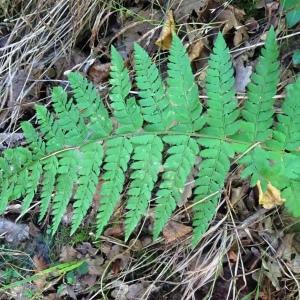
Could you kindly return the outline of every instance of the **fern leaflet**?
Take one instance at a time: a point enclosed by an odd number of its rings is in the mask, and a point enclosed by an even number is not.
[[[125,221],[125,239],[126,241],[138,224],[143,215],[145,214],[150,200],[152,191],[161,167],[163,144],[160,138],[154,135],[145,135],[141,137],[134,137],[130,140],[134,146],[133,162],[130,167],[133,171],[130,177],[132,181],[128,191],[127,213]]]
[[[103,178],[104,182],[101,189],[100,200],[100,204],[99,211],[97,217],[97,230],[96,235],[99,237],[107,223],[112,215],[115,208],[120,199],[121,194],[125,180],[125,173],[128,167],[128,163],[132,150],[132,146],[130,142],[127,138],[113,138],[115,139],[108,140],[106,144],[106,153],[104,169],[105,171]]]
[[[218,139],[199,139],[199,143],[206,148],[199,153],[203,160],[200,166],[199,178],[196,181],[194,215],[193,225],[194,231],[192,244],[196,245],[207,228],[209,223],[213,216],[216,209],[218,199],[230,166],[230,162],[229,157],[233,156],[234,152],[230,144],[226,143],[226,139],[237,132],[239,128],[239,123],[237,120],[239,113],[237,109],[237,101],[235,97],[234,84],[233,69],[229,52],[223,37],[220,33],[215,42],[214,48],[209,60],[209,68],[207,72],[207,82],[206,86],[208,98],[208,110],[205,117],[206,125],[202,131],[205,135],[210,136],[218,137]],[[218,195],[214,195],[217,191]]]
[[[112,107],[114,111],[114,115],[116,118],[119,124],[117,131],[119,133],[134,132],[141,128],[143,123],[143,119],[140,110],[139,106],[137,106],[135,99],[132,97],[128,97],[131,89],[131,84],[128,72],[124,65],[124,62],[121,56],[113,46],[112,48],[111,55],[112,59],[111,74],[110,72],[111,77],[110,81],[111,87],[110,98],[112,102]]]

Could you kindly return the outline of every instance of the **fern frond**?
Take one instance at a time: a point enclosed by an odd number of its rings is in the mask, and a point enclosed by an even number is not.
[[[138,136],[131,139],[134,149],[134,153],[132,157],[133,161],[131,165],[132,172],[130,177],[132,181],[129,188],[128,193],[127,212],[125,222],[125,240],[127,240],[138,224],[143,215],[145,214],[151,198],[151,193],[157,180],[157,177],[161,167],[163,144],[160,138],[155,135],[146,135],[142,136]]]
[[[61,128],[58,125],[49,111],[45,107],[40,105],[36,105],[36,114],[40,127],[40,131],[44,134],[44,138],[46,145],[46,149],[48,153],[56,151],[62,149],[65,142],[65,138]]]
[[[251,77],[251,81],[248,86],[248,98],[246,101],[242,110],[242,115],[245,121],[243,125],[244,129],[242,135],[241,133],[240,138],[251,143],[261,142],[265,142],[271,138],[272,134],[272,129],[274,109],[273,110],[274,101],[273,97],[275,96],[279,77],[278,48],[276,42],[274,29],[272,27],[268,34],[265,45],[261,52],[255,71]],[[255,185],[258,179],[260,179],[263,186],[266,186],[267,182],[264,178],[263,174],[259,173],[259,170],[253,162],[256,160],[254,151],[251,151],[240,160],[239,163],[245,165],[245,169],[242,174],[242,178],[251,177],[251,185]],[[266,157],[267,154],[262,151],[258,151]]]
[[[286,90],[287,94],[281,109],[282,113],[277,115],[278,123],[274,132],[274,140],[267,145],[277,148],[275,149],[285,149],[289,151],[298,151],[300,146],[300,103],[299,99],[300,91],[300,78],[298,78],[296,82],[288,86]]]
[[[76,101],[76,105],[79,109],[81,111],[81,115],[86,118],[87,126],[91,139],[98,139],[107,136],[111,133],[112,129],[112,122],[105,107],[104,106],[94,86],[88,80],[78,73],[71,73],[67,75],[74,93],[74,97]]]
[[[139,90],[139,94],[140,98],[139,103],[141,107],[141,111],[145,120],[149,123],[146,127],[146,130],[151,131],[166,130],[170,126],[171,118],[171,109],[169,101],[165,94],[165,89],[161,78],[158,69],[149,56],[145,50],[137,44],[134,44],[134,54],[135,62],[136,80],[137,86]]]
[[[200,166],[199,176],[195,182],[196,188],[194,192],[195,195],[194,200],[194,204],[193,228],[194,226],[192,245],[194,246],[197,244],[208,227],[210,222],[216,211],[217,204],[219,200],[226,177],[230,167],[230,161],[228,155],[223,151],[226,146],[225,142],[220,141],[216,141],[213,143],[209,143],[209,148],[201,151],[200,156],[204,159]]]
[[[6,209],[8,204],[12,197],[14,187],[14,183],[8,179],[7,178],[2,180],[1,191],[0,195],[1,199],[0,204],[0,213],[2,214],[4,213]]]
[[[24,194],[28,180],[28,170],[27,166],[32,162],[32,154],[27,148],[18,147],[14,149],[8,149],[4,151],[3,157],[0,161],[1,171],[1,190],[0,213],[4,212],[9,201],[20,198]]]
[[[43,161],[42,160],[43,166],[43,178],[41,196],[40,212],[39,217],[39,222],[43,219],[46,214],[51,202],[52,194],[54,190],[56,180],[56,176],[58,172],[58,169],[59,165],[58,160],[56,156],[50,156],[50,157]]]
[[[21,127],[29,149],[31,149],[32,153],[38,158],[42,157],[46,152],[46,147],[45,143],[41,138],[30,122],[26,121],[25,121],[21,123]]]
[[[271,28],[267,37],[264,48],[263,48],[254,72],[251,77],[251,82],[249,83],[247,92],[248,98],[245,103],[242,110],[242,115],[245,121],[245,131],[247,131],[247,140],[253,143],[265,141],[271,137],[271,127],[273,123],[273,116],[274,110],[273,108],[274,102],[273,98],[276,94],[277,85],[279,81],[279,72],[278,53],[279,53],[275,37],[275,32],[273,28]]]
[[[208,136],[218,137],[218,139],[199,139],[199,143],[206,148],[199,153],[203,160],[200,166],[199,178],[196,180],[195,199],[193,225],[194,229],[192,245],[196,245],[207,228],[215,212],[220,193],[230,167],[230,162],[229,157],[234,155],[234,149],[225,140],[236,133],[240,126],[238,119],[239,113],[237,106],[237,101],[235,96],[234,85],[233,68],[230,55],[223,36],[219,34],[214,45],[213,52],[210,57],[206,80],[206,87],[208,98],[207,104],[208,108],[206,115],[205,114],[206,125],[201,132]]]
[[[75,201],[73,205],[74,210],[73,213],[72,225],[71,234],[75,232],[81,223],[87,212],[91,204],[98,182],[98,178],[100,171],[100,166],[102,162],[103,152],[102,146],[98,143],[91,143],[93,144],[88,144],[80,148],[80,151],[82,156],[78,162],[79,166],[79,170],[78,174],[79,176],[78,181],[79,185],[75,194]]]
[[[124,62],[121,56],[112,45],[111,54],[112,62],[110,75],[111,75],[110,83],[111,85],[110,98],[112,102],[111,106],[112,106],[115,117],[119,124],[117,131],[119,133],[134,132],[138,130],[142,127],[143,121],[142,114],[141,116],[140,108],[133,97],[128,97],[131,89],[131,84],[127,68],[125,67]]]
[[[159,187],[157,194],[155,213],[155,219],[153,231],[153,236],[155,240],[169,219],[177,204],[180,200],[183,192],[186,181],[195,163],[196,157],[199,151],[198,145],[196,141],[188,136],[184,135],[164,136],[163,141],[169,145],[168,153],[168,157],[163,166],[164,172],[162,176],[162,181]]]
[[[78,109],[72,102],[72,100],[68,100],[68,95],[62,87],[54,87],[52,91],[52,100],[54,109],[58,116],[57,125],[64,131],[65,141],[66,145],[74,145],[74,146],[82,144],[85,139],[87,135],[87,127],[86,127]]]
[[[203,127],[204,122],[201,116],[202,108],[199,101],[198,94],[198,89],[194,79],[188,56],[184,47],[179,38],[173,33],[172,43],[170,51],[168,67],[168,81],[167,79],[168,86],[167,93],[171,103],[174,114],[173,116],[174,120],[173,120],[177,125],[171,129],[182,132],[195,132],[199,130]]]
[[[73,186],[77,178],[77,169],[78,161],[80,158],[77,149],[73,151],[68,151],[60,153],[58,162],[59,166],[57,172],[56,192],[53,201],[52,213],[53,217],[52,225],[51,230],[52,228],[52,235],[54,235],[57,230],[59,225],[66,210],[71,197],[73,193]]]
[[[104,174],[102,178],[104,182],[101,189],[100,200],[100,205],[99,210],[97,216],[97,230],[96,235],[100,236],[112,215],[115,208],[120,199],[120,195],[122,191],[125,180],[125,173],[128,167],[128,164],[132,150],[132,146],[130,142],[127,138],[120,137],[119,139],[118,137],[107,141],[106,145],[105,158],[105,163],[103,169],[105,170]]]
[[[300,185],[300,100],[300,80],[287,88],[287,95],[280,114],[276,115],[277,124],[273,125],[273,107],[279,71],[277,59],[278,55],[274,30],[271,28],[248,90],[248,97],[241,111],[235,96],[233,70],[228,48],[220,33],[217,38],[208,64],[206,88],[208,97],[206,110],[202,115],[202,106],[199,101],[197,88],[186,51],[179,38],[174,33],[170,51],[166,87],[150,57],[140,46],[135,45],[136,79],[138,90],[137,102],[133,93],[130,78],[121,55],[112,47],[111,87],[110,96],[112,110],[109,114],[93,85],[77,73],[70,73],[69,78],[73,92],[73,99],[60,87],[52,90],[53,113],[42,105],[36,105],[36,113],[39,126],[36,130],[29,122],[21,124],[28,146],[5,150],[0,158],[0,213],[4,211],[10,201],[22,198],[22,214],[27,211],[41,184],[40,209],[39,221],[43,219],[49,209],[52,213],[51,232],[55,233],[70,203],[73,207],[72,234],[78,229],[90,208],[99,177],[102,183],[97,215],[96,236],[101,235],[118,205],[123,191],[127,200],[125,220],[125,239],[127,240],[147,211],[152,197],[155,192],[154,224],[153,235],[156,239],[177,206],[181,205],[185,185],[196,163],[200,162],[193,193],[193,247],[197,244],[213,217],[230,167],[231,159],[237,153],[242,153],[239,163],[244,165],[243,177],[251,177],[251,185],[255,185],[259,179],[263,188],[270,182],[279,189],[289,211],[300,217],[299,201]],[[123,189],[127,179],[129,189]],[[166,158],[161,158],[166,152]]]
[[[28,170],[29,172],[28,177],[29,175],[27,182],[24,194],[25,196],[22,203],[22,214],[26,213],[30,206],[35,194],[36,194],[40,179],[42,175],[42,166],[40,162],[41,161],[36,161],[33,165],[32,164]]]
[[[300,78],[298,78],[296,82],[289,85],[286,89],[286,97],[281,108],[281,113],[277,115],[278,122],[273,133],[273,140],[267,142],[267,146],[281,154],[272,160],[272,167],[268,168],[273,171],[271,175],[267,174],[270,182],[274,185],[282,190],[282,193],[286,200],[285,204],[289,212],[296,217],[300,217],[300,210],[299,205],[300,199],[299,195],[300,173],[300,158],[299,154],[300,144],[300,103],[299,99],[300,91]]]
[[[299,200],[300,190],[300,180],[289,180],[288,184],[287,184],[285,189],[283,189],[282,196],[283,199],[286,199],[285,205],[288,211],[289,212],[295,217],[300,217],[300,211],[299,206],[300,198]]]

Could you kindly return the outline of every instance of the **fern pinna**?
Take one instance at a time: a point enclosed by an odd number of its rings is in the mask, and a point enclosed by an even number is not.
[[[9,202],[21,198],[23,215],[28,211],[36,194],[40,195],[40,221],[44,218],[50,207],[52,212],[52,232],[56,232],[68,205],[73,205],[73,216],[71,233],[75,232],[83,221],[91,206],[98,183],[102,181],[96,220],[96,235],[100,236],[121,200],[125,200],[125,240],[127,240],[146,214],[149,207],[154,207],[153,237],[157,238],[176,208],[181,203],[186,183],[193,169],[198,169],[191,204],[193,211],[193,246],[198,243],[213,217],[233,159],[243,166],[242,177],[251,177],[251,184],[255,185],[259,179],[264,189],[269,182],[281,190],[288,209],[300,217],[299,201],[300,183],[300,79],[287,87],[286,98],[278,115],[274,115],[274,97],[279,76],[278,52],[274,30],[271,29],[248,88],[247,100],[240,109],[234,90],[234,74],[230,54],[222,35],[218,34],[209,62],[206,79],[207,102],[204,110],[198,98],[198,91],[186,51],[179,38],[174,33],[169,56],[168,77],[165,82],[161,79],[158,69],[144,50],[138,45],[134,45],[135,71],[135,82],[139,93],[132,93],[132,83],[122,58],[114,47],[111,52],[112,61],[109,93],[111,113],[103,104],[95,88],[78,73],[70,73],[68,77],[73,92],[71,99],[62,87],[55,87],[52,92],[53,113],[41,105],[36,105],[36,115],[39,126],[35,129],[29,121],[21,124],[28,146],[5,150],[0,160],[1,180],[0,212],[4,212]]]

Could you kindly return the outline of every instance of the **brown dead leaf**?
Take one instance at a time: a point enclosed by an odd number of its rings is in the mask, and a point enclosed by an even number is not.
[[[123,237],[124,233],[124,229],[123,226],[118,224],[119,225],[116,225],[112,227],[107,228],[104,232],[104,236],[109,236],[117,238]]]
[[[87,72],[87,74],[89,77],[93,82],[93,83],[98,84],[105,82],[108,80],[110,71],[111,63],[108,63],[102,64],[99,62],[94,62],[90,67]]]
[[[172,0],[171,2],[170,0],[171,6],[171,7],[174,11],[174,14],[177,21],[184,22],[189,18],[193,11],[195,11],[198,15],[199,11],[200,11],[204,10],[208,4],[209,0]]]
[[[98,276],[102,275],[105,269],[104,262],[104,260],[102,256],[97,256],[97,257],[93,259],[89,259],[87,260],[88,266],[88,273],[89,275]]]
[[[122,260],[119,258],[118,258],[114,260],[111,265],[111,268],[113,275],[116,275],[121,272],[122,268]]]
[[[61,286],[60,284],[60,288],[57,293],[57,294],[59,297],[59,299],[72,299],[76,300],[77,298],[76,294],[75,293],[74,288],[71,286],[66,284],[62,284]]]
[[[171,9],[168,13],[160,35],[158,39],[156,40],[155,44],[163,50],[167,50],[170,49],[172,40],[172,35],[174,31],[175,33],[175,23],[174,19],[173,12]]]
[[[259,204],[263,206],[264,208],[269,209],[270,209],[278,205],[282,205],[284,202],[286,200],[281,198],[280,190],[279,190],[270,183],[268,183],[267,188],[267,189],[264,193],[262,190],[261,185],[259,180],[257,183],[257,185],[259,193]]]
[[[259,29],[259,25],[258,21],[257,21],[252,17],[251,17],[245,22],[245,26],[248,32],[253,33]]]
[[[262,264],[265,270],[264,269],[264,273],[269,279],[272,283],[274,287],[275,287],[277,291],[281,289],[280,288],[279,280],[282,276],[281,268],[279,264],[276,260],[270,261],[263,259],[262,262]]]
[[[117,280],[113,282],[112,287],[114,288],[111,293],[111,297],[114,299],[121,300],[133,300],[142,299],[143,296],[148,286],[148,284],[144,283],[136,283],[128,285],[122,281],[118,280]]]
[[[290,270],[291,270],[296,274],[300,274],[300,242],[297,237],[297,234],[293,233],[287,233],[282,239],[282,241],[280,246],[277,251],[277,256],[283,259],[287,262],[286,263]]]
[[[84,242],[82,243],[76,247],[76,249],[81,255],[85,256],[87,255],[92,256],[96,255],[96,254],[98,251],[98,249],[94,247],[92,247],[91,243],[87,242]]]
[[[78,251],[77,251],[71,246],[63,246],[61,250],[60,257],[59,261],[62,262],[69,262],[77,258]]]
[[[115,46],[124,58],[130,57],[133,47],[134,42],[138,42],[141,46],[149,52],[152,50],[153,44],[156,39],[158,35],[155,24],[158,24],[163,18],[163,14],[161,10],[153,8],[141,9],[135,6],[136,7],[130,7],[131,14],[118,14],[120,18],[119,23],[121,24],[121,28],[119,28],[119,33],[117,32],[115,36],[116,40]],[[110,43],[111,38],[109,35],[107,43]],[[101,39],[100,44],[101,46],[103,43],[103,39]]]
[[[234,46],[237,46],[241,44],[244,40],[248,39],[248,35],[246,30],[244,26],[243,26],[241,22],[245,16],[245,12],[230,5],[229,5],[227,9],[223,9],[218,13],[217,18],[218,21],[222,21],[224,24],[224,26],[222,30],[222,34],[224,35],[230,31],[231,29],[235,29],[234,36],[234,41],[233,39]]]
[[[237,261],[238,257],[235,251],[233,250],[229,250],[228,255],[228,259],[229,257],[230,262],[235,263]]]
[[[95,275],[83,275],[85,276],[81,276],[80,281],[80,283],[86,286],[87,287],[92,287],[96,284],[97,280],[97,276]]]
[[[188,50],[190,60],[192,61],[200,57],[201,54],[203,50],[206,46],[206,43],[205,45],[204,40],[200,39],[202,40],[199,40],[194,43],[189,47],[189,52]]]
[[[172,221],[169,221],[167,225],[165,227],[163,231],[163,235],[165,239],[165,243],[168,244],[176,241],[179,240],[187,235],[192,232],[192,227],[176,222]]]
[[[37,273],[42,271],[46,269],[48,266],[47,262],[44,261],[43,257],[36,255],[33,258],[33,262],[35,266],[36,270]],[[39,289],[43,289],[46,285],[47,284],[47,280],[48,274],[44,273],[46,274],[40,274],[38,278],[34,280],[34,282],[35,286]]]

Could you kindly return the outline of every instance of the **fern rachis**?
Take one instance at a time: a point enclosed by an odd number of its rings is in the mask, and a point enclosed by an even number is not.
[[[128,72],[119,53],[113,47],[111,53],[112,61],[109,96],[112,110],[111,115],[102,103],[95,87],[78,73],[70,73],[69,79],[73,92],[72,98],[60,87],[53,88],[53,113],[39,105],[35,106],[39,126],[36,130],[29,122],[23,122],[22,127],[28,146],[5,150],[0,160],[1,184],[0,212],[4,211],[9,201],[23,198],[23,214],[28,210],[36,194],[40,193],[40,222],[50,207],[52,212],[52,232],[56,232],[68,205],[73,205],[73,215],[71,233],[75,232],[86,216],[91,205],[98,181],[102,181],[96,224],[96,235],[100,236],[121,200],[125,200],[125,240],[129,238],[147,211],[148,207],[154,205],[154,223],[153,234],[156,239],[181,200],[186,182],[199,157],[201,159],[193,193],[193,246],[198,243],[214,215],[233,157],[250,149],[238,162],[244,166],[243,177],[250,177],[252,186],[260,179],[264,187],[269,181],[281,190],[287,201],[287,208],[300,216],[299,201],[295,196],[300,190],[300,158],[298,153],[300,144],[300,79],[288,87],[286,99],[282,106],[282,112],[275,123],[273,115],[274,96],[279,77],[278,53],[274,30],[271,29],[248,88],[248,98],[243,107],[239,108],[235,95],[233,69],[228,48],[221,34],[217,37],[213,51],[210,57],[206,80],[207,110],[203,111],[187,54],[179,38],[173,34],[168,66],[168,78],[165,83],[161,78],[158,69],[144,50],[135,44],[135,79],[138,91],[137,98],[131,95],[132,84]]]

